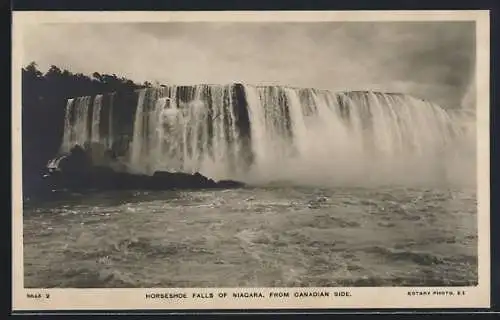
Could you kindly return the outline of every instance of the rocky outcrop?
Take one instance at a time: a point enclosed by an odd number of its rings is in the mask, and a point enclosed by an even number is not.
[[[74,191],[95,190],[159,190],[182,189],[231,188],[243,187],[244,183],[230,180],[215,181],[206,177],[199,173],[190,174],[186,173],[174,172],[158,171],[151,175],[134,174],[126,172],[118,172],[107,166],[93,165],[90,152],[79,146],[74,146],[69,153],[60,156],[50,161],[47,167],[47,172],[43,175],[47,185],[52,190],[70,190]]]

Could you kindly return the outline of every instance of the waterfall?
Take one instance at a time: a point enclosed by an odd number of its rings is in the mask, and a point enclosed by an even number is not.
[[[164,88],[157,90],[140,90],[134,121],[134,132],[131,144],[131,170],[143,173],[150,174],[157,170],[164,170],[188,172],[192,173],[200,171],[207,172],[211,175],[230,175],[239,169],[238,164],[241,145],[234,106],[233,86],[212,86],[200,85],[186,89],[174,87]],[[154,96],[153,100],[148,100],[150,96]]]
[[[63,140],[61,147],[61,152],[68,152],[71,147],[73,135],[73,127],[71,122],[72,118],[73,110],[73,105],[74,99],[68,99],[66,104],[65,113],[64,125]]]
[[[87,116],[90,97],[82,97],[67,101],[63,147],[66,151],[71,144],[105,140],[109,149],[118,135],[128,136],[127,165],[130,171],[151,174],[158,170],[199,172],[215,179],[242,179],[248,181],[290,180],[308,178],[342,183],[346,181],[363,182],[381,180],[390,183],[389,178],[406,179],[449,179],[452,173],[446,171],[446,162],[451,154],[458,159],[455,146],[463,142],[457,141],[462,129],[445,110],[430,102],[402,94],[365,91],[338,92],[314,89],[302,89],[278,86],[237,85],[215,85],[169,86],[141,89],[136,92],[136,101],[130,120],[118,119],[116,102],[114,94],[103,102],[102,95],[95,96],[92,117]],[[110,103],[107,137],[102,136],[99,131],[102,103]],[[130,121],[129,133],[114,130],[120,121]],[[92,119],[92,136],[88,137],[87,119]],[[74,113],[74,123],[70,120]]]
[[[100,94],[95,96],[93,106],[92,122],[91,139],[92,142],[100,142],[100,122],[101,116],[102,98],[103,96],[104,95]]]
[[[74,108],[75,118],[73,126],[73,133],[74,135],[71,140],[71,145],[79,145],[83,146],[89,139],[90,128],[89,127],[89,105],[91,97],[89,96],[85,96],[77,98],[75,104]]]
[[[143,150],[144,130],[144,121],[147,117],[147,112],[143,109],[145,109],[145,100],[146,90],[145,89],[138,91],[139,96],[136,110],[136,114],[134,123],[134,127],[132,144],[130,148],[131,157],[130,161],[132,168],[136,168],[140,166],[141,154]]]
[[[114,134],[113,119],[113,110],[115,93],[111,93],[110,96],[109,104],[108,121],[108,131],[107,136],[108,134],[107,141],[107,145],[108,149],[112,149],[114,140],[113,138]]]

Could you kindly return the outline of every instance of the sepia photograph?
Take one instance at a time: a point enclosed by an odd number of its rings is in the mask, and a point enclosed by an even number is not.
[[[479,287],[480,267],[480,240],[489,254],[488,231],[479,227],[482,215],[488,229],[488,208],[480,214],[480,189],[480,167],[490,167],[479,139],[489,148],[487,129],[478,127],[488,125],[489,101],[478,99],[478,90],[488,93],[488,81],[478,70],[478,27],[475,15],[468,19],[373,19],[367,19],[257,19],[181,19],[116,19],[94,19],[30,20],[17,32],[19,87],[19,133],[19,213],[19,257],[23,291],[36,295],[39,289],[72,289],[177,288],[173,290],[150,291],[171,299],[182,298],[182,289],[197,288],[206,295],[212,287],[242,290],[231,297],[270,297],[275,287],[291,298],[351,296],[356,288],[427,288],[431,294],[458,295],[453,288]]]

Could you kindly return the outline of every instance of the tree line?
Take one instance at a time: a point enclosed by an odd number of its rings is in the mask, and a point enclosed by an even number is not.
[[[90,76],[79,73],[73,73],[65,69],[63,70],[53,64],[45,73],[40,71],[36,62],[32,62],[26,66],[22,68],[22,141],[23,163],[23,184],[25,193],[35,192],[40,182],[40,176],[48,161],[56,155],[61,144],[64,128],[64,120],[66,103],[67,99],[82,96],[93,96],[101,93],[133,91],[142,88],[151,87],[152,83],[147,82],[140,84],[115,74],[102,74],[95,72]]]

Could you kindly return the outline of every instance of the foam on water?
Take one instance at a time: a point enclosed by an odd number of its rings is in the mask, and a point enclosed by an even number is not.
[[[216,190],[191,192],[161,191],[144,194],[122,192],[118,194],[99,193],[69,198],[60,203],[26,204],[24,212],[24,258],[25,286],[30,288],[51,287],[69,288],[138,287],[299,287],[392,286],[468,286],[477,284],[477,223],[475,194],[457,190],[444,189],[364,188],[286,188]]]

